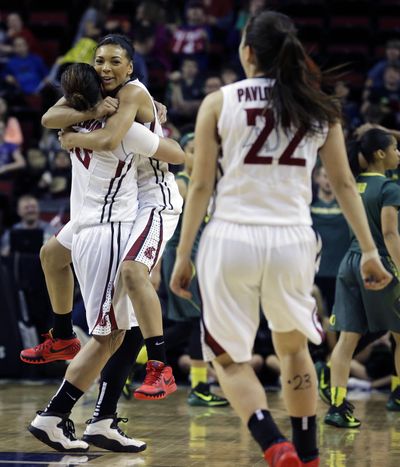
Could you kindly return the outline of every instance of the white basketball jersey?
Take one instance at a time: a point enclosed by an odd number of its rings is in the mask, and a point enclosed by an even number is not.
[[[312,170],[315,164],[318,150],[323,144],[326,138],[328,128],[325,124],[318,134],[308,135],[297,129],[291,129],[286,132],[276,124],[272,109],[266,108],[269,90],[275,81],[265,78],[250,78],[222,87],[223,103],[218,125],[218,132],[222,140],[222,155],[219,161],[221,175],[217,183],[214,216],[227,221],[249,224],[284,225],[312,225],[309,207],[312,198],[311,183]]]
[[[181,196],[173,174],[169,170],[168,163],[151,158],[139,156],[137,167],[137,178],[138,189],[139,209],[152,206],[164,214],[170,213],[175,215],[181,213],[183,201]],[[155,118],[155,121],[144,125],[159,136],[163,138],[163,133],[162,128],[157,116],[157,111],[152,98]],[[133,80],[127,84],[139,86],[143,89],[151,96],[146,87],[138,80]]]

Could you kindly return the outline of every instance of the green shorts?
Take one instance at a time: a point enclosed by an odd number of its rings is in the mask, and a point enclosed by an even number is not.
[[[382,262],[386,269],[394,275],[393,279],[387,287],[379,291],[369,291],[364,288],[360,272],[361,254],[349,251],[344,257],[340,265],[336,282],[335,302],[332,315],[330,319],[331,329],[337,331],[345,331],[363,334],[369,332],[387,331],[400,332],[400,283],[397,277],[397,270],[389,257],[381,257]]]

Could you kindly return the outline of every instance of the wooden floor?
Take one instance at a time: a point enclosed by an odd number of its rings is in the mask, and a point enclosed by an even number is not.
[[[265,466],[258,447],[230,408],[213,409],[190,407],[186,404],[187,388],[181,388],[166,400],[154,402],[120,400],[119,415],[128,417],[129,421],[125,429],[129,434],[147,442],[147,450],[139,454],[111,454],[105,451],[90,450],[86,455],[66,455],[55,452],[38,442],[26,429],[36,410],[43,408],[58,386],[49,384],[33,385],[13,384],[0,384],[0,466],[68,466],[86,464],[93,466],[210,467],[224,467]],[[359,400],[355,400],[356,414],[364,421],[360,430],[344,430],[326,426],[321,421],[326,408],[323,403],[319,402],[319,439],[322,461],[320,466],[339,467],[400,467],[400,413],[388,413],[385,408],[386,395],[359,393]],[[74,410],[72,415],[78,436],[83,432],[85,420],[91,416],[96,393],[92,389]],[[289,435],[289,426],[280,393],[270,393],[269,397],[270,405],[281,428]]]

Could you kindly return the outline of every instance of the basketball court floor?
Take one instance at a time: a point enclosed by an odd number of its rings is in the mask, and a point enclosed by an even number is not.
[[[69,454],[56,452],[37,441],[26,429],[36,410],[43,409],[49,398],[57,389],[57,384],[28,384],[3,382],[0,386],[0,466],[21,467],[38,466],[96,466],[193,467],[238,467],[265,466],[260,450],[247,431],[230,408],[215,408],[189,407],[186,402],[188,388],[183,387],[164,401],[128,401],[121,398],[118,416],[130,418],[126,425],[121,423],[121,428],[129,434],[147,442],[148,448],[140,454],[115,454],[90,448],[85,454]],[[400,467],[400,413],[390,413],[385,410],[386,395],[379,393],[350,393],[350,398],[356,407],[356,415],[364,422],[358,430],[345,430],[327,426],[321,422],[327,407],[320,400],[318,410],[319,418],[318,433],[321,453],[321,467]],[[72,414],[78,437],[83,433],[85,422],[92,414],[97,390],[93,388],[79,403]],[[289,424],[285,414],[282,398],[280,392],[268,394],[271,407],[278,423],[285,433],[289,433]]]

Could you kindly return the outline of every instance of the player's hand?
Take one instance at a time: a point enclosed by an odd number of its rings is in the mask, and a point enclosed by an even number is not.
[[[161,124],[164,124],[167,120],[167,107],[163,104],[157,101],[154,101],[157,111],[157,115],[159,120]]]
[[[106,98],[99,102],[95,108],[95,117],[96,119],[104,117],[113,115],[118,109],[119,104],[119,100],[116,98],[112,98],[114,97],[107,96]]]
[[[391,281],[393,277],[383,266],[379,257],[375,257],[365,260],[362,255],[360,268],[361,270],[361,276],[362,276],[365,288],[369,290],[380,290],[387,286]]]
[[[62,148],[69,151],[70,150],[76,146],[73,140],[75,133],[73,130],[67,129],[63,129],[58,132],[58,139]]]
[[[193,264],[189,258],[181,257],[177,256],[176,259],[171,277],[170,283],[170,287],[173,292],[177,295],[185,299],[192,299],[192,294],[188,290],[191,280],[193,276]]]

